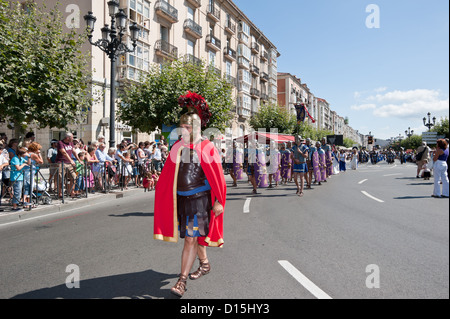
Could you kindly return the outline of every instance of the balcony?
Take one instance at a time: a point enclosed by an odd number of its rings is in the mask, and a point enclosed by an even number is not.
[[[259,98],[261,94],[260,92],[261,91],[255,88],[252,88],[250,91],[250,95],[254,98]]]
[[[197,8],[201,7],[201,0],[185,0],[189,3],[195,8]]]
[[[217,51],[221,50],[221,41],[217,38],[210,34],[209,33],[206,37],[206,43],[208,47],[215,51]]]
[[[178,48],[163,40],[158,40],[155,44],[155,54],[159,56],[170,60],[174,60],[177,59],[178,55]]]
[[[261,51],[260,54],[261,61],[262,60],[267,62],[269,58],[269,56],[268,52],[264,51]]]
[[[253,64],[251,64],[250,67],[250,71],[253,75],[258,76],[260,72],[260,69]]]
[[[230,59],[228,60],[236,61],[237,55],[236,51],[235,51],[228,46],[224,48],[224,57]]]
[[[269,75],[265,72],[261,72],[260,75],[261,81],[266,82],[270,81],[269,80]]]
[[[221,70],[212,65],[211,64],[208,68],[208,72],[214,73],[219,77],[221,77]]]
[[[220,9],[215,5],[208,5],[207,14],[208,17],[212,20],[216,22],[219,22],[220,20]]]
[[[255,42],[252,42],[251,47],[252,52],[256,54],[258,54],[260,50],[259,44]]]
[[[199,39],[203,37],[202,34],[202,27],[191,19],[186,19],[184,23],[184,31],[192,36],[197,39]]]
[[[236,33],[236,24],[229,20],[230,21],[225,22],[225,31],[233,35],[237,34]]]
[[[261,100],[266,101],[270,100],[269,99],[269,96],[267,94],[263,93],[261,95]]]
[[[178,10],[172,6],[167,2],[163,0],[158,0],[155,5],[155,10],[157,15],[167,20],[172,23],[174,23],[178,22]]]
[[[185,63],[189,63],[193,65],[201,67],[203,62],[202,61],[202,60],[198,58],[191,54],[186,54],[184,57],[184,61]]]
[[[244,68],[242,69],[249,70],[250,68],[250,62],[248,60],[241,56],[242,57],[238,57],[238,64],[239,68]]]
[[[231,84],[235,87],[237,87],[238,83],[237,85],[237,79],[228,74],[226,74],[225,77],[228,83],[229,82]]]

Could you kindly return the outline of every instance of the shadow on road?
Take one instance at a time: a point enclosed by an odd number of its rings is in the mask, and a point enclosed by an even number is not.
[[[170,294],[170,288],[164,289],[162,288],[168,285],[172,279],[178,278],[177,274],[166,274],[150,270],[142,272],[125,274],[106,277],[83,280],[80,281],[80,288],[68,289],[65,283],[61,285],[53,287],[40,289],[15,296],[11,299],[115,299],[180,299]]]
[[[114,217],[153,217],[154,215],[154,213],[150,213],[136,212],[130,212],[132,213],[116,214],[111,214],[107,216]]]

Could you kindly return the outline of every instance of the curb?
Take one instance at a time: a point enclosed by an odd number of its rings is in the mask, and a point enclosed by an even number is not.
[[[34,219],[43,216],[54,214],[63,213],[70,210],[82,208],[101,203],[138,195],[145,192],[142,188],[119,192],[114,192],[107,194],[102,194],[91,197],[74,200],[70,200],[63,204],[62,203],[49,205],[41,205],[31,211],[11,212],[0,212],[0,226],[6,224]]]

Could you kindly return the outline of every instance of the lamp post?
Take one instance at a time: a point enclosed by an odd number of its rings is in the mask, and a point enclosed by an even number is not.
[[[430,131],[432,130],[430,129],[436,125],[436,117],[433,117],[432,121],[434,122],[431,122],[431,113],[426,114],[428,115],[428,122],[427,124],[427,119],[425,116],[423,119],[424,126],[426,126],[429,130]]]
[[[130,31],[133,48],[129,48],[126,43],[123,42],[123,37],[126,31],[127,16],[122,9],[119,9],[119,0],[112,0],[107,3],[111,20],[111,28],[106,24],[101,30],[102,34],[102,38],[95,42],[92,40],[95,23],[97,19],[90,10],[84,17],[87,26],[88,38],[90,43],[105,52],[111,61],[111,72],[110,123],[110,147],[115,147],[115,104],[116,94],[115,90],[116,62],[118,57],[126,53],[134,52],[137,45],[136,43],[139,36],[139,29],[136,23],[134,23],[129,27]]]
[[[405,131],[405,135],[409,137],[407,138],[411,138],[414,134],[414,130],[411,130],[411,128],[407,128],[409,129]]]

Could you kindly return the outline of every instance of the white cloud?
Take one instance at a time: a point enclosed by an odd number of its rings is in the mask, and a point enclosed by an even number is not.
[[[351,109],[354,110],[359,111],[371,109],[375,109],[376,108],[376,104],[364,104],[360,105],[355,105],[351,106]]]
[[[422,116],[428,112],[448,112],[449,104],[449,99],[443,99],[439,91],[435,90],[421,89],[404,91],[397,90],[381,94],[371,95],[364,99],[364,103],[360,105],[355,105],[350,108],[353,110],[361,111],[373,109],[373,116],[384,118],[393,117],[402,118]],[[374,90],[381,92],[382,88]]]

